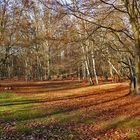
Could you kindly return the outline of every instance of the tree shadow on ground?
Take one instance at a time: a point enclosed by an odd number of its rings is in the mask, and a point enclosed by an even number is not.
[[[60,101],[73,99],[80,98],[78,99],[82,98],[89,97],[89,98],[96,95],[100,95],[100,94],[103,95],[111,93],[113,94],[113,92],[116,92],[116,88],[112,89],[101,90],[99,94],[99,92],[100,91],[91,92],[87,94],[87,93],[79,95],[70,95],[63,97],[59,97],[51,99],[46,99],[48,98],[42,99],[24,99],[20,100],[22,99],[15,101],[14,99],[12,102],[10,100],[6,100],[6,102],[10,102],[11,103],[4,103],[0,104],[0,106],[4,106],[19,105],[30,104],[34,103],[32,104],[40,103],[51,102],[56,101]],[[121,88],[117,90],[117,92],[119,91],[126,90],[126,88]],[[124,94],[126,95],[120,96],[121,97],[126,96],[129,94]]]
[[[115,95],[116,89],[112,89],[107,91],[108,93],[104,92],[99,95],[99,99],[101,100],[94,99],[94,94],[95,95],[97,95],[96,93],[92,93],[84,95],[68,96],[66,98],[62,97],[63,98],[57,98],[50,100],[28,100],[16,101],[12,103],[0,105],[3,106],[7,106],[11,107],[13,105],[21,105],[25,104],[25,105],[29,104],[46,103],[58,101],[68,100],[68,102],[74,99],[84,99],[88,97],[89,97],[89,99],[93,98],[90,102],[86,102],[86,104],[82,103],[77,105],[73,105],[65,106],[65,104],[61,107],[60,108],[56,108],[50,112],[48,112],[46,108],[42,109],[38,108],[41,112],[37,112],[37,114],[30,114],[30,110],[17,110],[17,112],[20,112],[17,116],[17,118],[14,117],[8,120],[11,122],[12,121],[17,121],[22,123],[22,121],[29,122],[30,126],[30,122],[45,118],[55,117],[59,121],[52,123],[53,122],[48,123],[40,124],[31,128],[24,126],[17,131],[16,129],[16,132],[11,132],[3,134],[4,138],[10,139],[8,138],[14,139],[18,137],[22,140],[22,138],[22,137],[26,137],[24,138],[23,139],[29,139],[31,138],[36,140],[41,139],[64,139],[64,138],[76,140],[80,139],[79,137],[86,134],[81,134],[79,131],[74,129],[74,127],[76,128],[82,123],[93,123],[99,121],[99,118],[103,119],[108,118],[112,115],[111,119],[116,117],[118,115],[117,114],[121,113],[122,109],[133,104],[135,106],[135,110],[138,110],[137,112],[134,113],[128,117],[120,118],[118,118],[114,121],[110,122],[103,127],[99,130],[93,130],[87,138],[86,140],[100,136],[101,137],[105,135],[110,129],[115,129],[132,121],[132,117],[140,113],[138,109],[139,107],[139,102],[136,102],[138,99],[133,100],[119,104],[121,102],[130,96],[126,91],[125,87],[122,91],[121,87],[117,92],[121,91],[124,94],[121,94]],[[101,104],[100,110],[96,110],[96,112],[90,114],[90,109],[94,108],[96,106],[100,106]],[[138,122],[132,123],[132,127],[139,127],[139,120]],[[107,108],[104,108],[104,105],[108,103],[112,103],[112,106],[108,106]],[[21,112],[22,112],[26,111],[31,115],[24,114],[26,115],[23,117]],[[32,108],[34,109],[32,110],[38,110],[36,109]],[[106,95],[106,98],[103,96]],[[21,113],[21,116],[18,115]],[[103,99],[100,97],[104,97]],[[85,136],[83,136],[83,140]],[[43,112],[43,114],[40,113]]]
[[[119,100],[128,96],[127,94],[122,95],[124,96],[114,98],[112,99],[108,98],[103,101],[97,102],[98,101],[94,102],[91,102],[84,104],[73,105],[65,106],[65,103],[62,107],[58,108],[57,107],[55,108],[50,112],[48,112],[48,111],[45,107],[44,109],[40,108],[36,108],[38,109],[33,108],[33,114],[30,113],[32,113],[32,109],[28,110],[28,108],[24,110],[24,107],[22,110],[18,110],[13,113],[12,113],[7,116],[3,118],[3,120],[8,121],[22,121],[35,119],[40,118],[49,117],[53,115],[65,114],[70,113],[75,111],[79,111],[79,110],[83,109],[87,108],[86,109],[97,106],[101,104],[103,105],[105,103],[113,102]],[[103,114],[108,111],[106,110],[102,111],[104,112],[99,111],[101,112],[97,113],[97,116],[100,116],[100,114]],[[115,110],[115,106],[112,107],[114,108],[109,110],[110,112]],[[23,104],[19,104],[17,105],[21,105]],[[109,111],[108,113],[110,114]],[[35,114],[34,112],[35,110]],[[17,112],[17,116],[16,114]],[[12,116],[13,114],[13,118]],[[117,107],[118,109],[118,106]]]

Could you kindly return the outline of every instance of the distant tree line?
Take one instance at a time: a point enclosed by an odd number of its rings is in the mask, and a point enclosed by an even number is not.
[[[71,79],[88,80],[92,84],[98,84],[101,77],[105,80],[114,79],[118,80],[125,79],[130,79],[130,93],[136,94],[140,94],[140,7],[140,1],[132,0],[115,0],[117,1],[105,0],[46,0],[1,0],[0,3],[0,79],[14,79],[37,80],[66,79]]]

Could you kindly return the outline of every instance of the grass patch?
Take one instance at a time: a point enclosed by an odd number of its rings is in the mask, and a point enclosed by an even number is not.
[[[118,128],[122,127],[127,128],[132,128],[130,129],[135,128],[140,128],[140,120],[138,119],[130,118],[123,116],[121,116],[112,120],[110,120],[101,124],[101,128],[104,129]]]
[[[140,119],[131,119],[127,122],[125,122],[124,126],[128,128],[140,128]]]
[[[16,131],[19,131],[17,132],[23,133],[27,135],[31,134],[32,130],[31,128],[26,127],[22,127]]]
[[[20,95],[12,93],[6,93],[0,101],[1,103],[1,100],[6,103],[9,101],[8,103],[12,105],[6,105],[0,104],[1,105],[0,112],[0,118],[4,123],[11,122],[16,122],[15,129],[16,131],[20,131],[22,133],[29,133],[29,131],[34,131],[34,129],[41,129],[41,125],[40,127],[39,124],[47,124],[50,122],[48,121],[49,119],[51,123],[52,120],[58,121],[62,123],[72,122],[73,121],[78,124],[79,123],[85,123],[85,124],[93,122],[93,121],[92,117],[96,114],[93,112],[88,113],[83,110],[78,109],[78,110],[69,111],[69,107],[64,110],[61,108],[55,107],[57,108],[50,108],[44,107],[45,105],[41,103],[29,103],[29,104],[24,100],[29,100],[33,98],[29,98],[29,96],[24,95]],[[35,126],[32,127],[35,127],[31,129],[29,126],[35,122],[41,122]],[[84,116],[85,114],[88,115],[86,114],[90,115],[91,118],[88,117],[90,116]],[[25,104],[21,104],[24,102],[25,102]],[[1,92],[0,96],[2,94]],[[44,98],[44,93],[43,96]],[[18,103],[20,104],[15,104]]]
[[[10,93],[6,92],[1,92],[0,95],[0,100],[6,99],[10,99],[14,97],[12,96],[16,96],[14,94],[9,92]]]
[[[96,113],[98,114],[98,111],[94,105],[86,108],[85,106],[86,100],[90,102],[90,96],[85,96],[85,102],[84,99],[84,94],[96,91],[98,89],[107,89],[116,87],[116,85],[111,84],[109,85],[99,86],[74,89],[67,90],[42,93],[37,94],[37,92],[34,94],[27,94],[5,93],[0,93],[0,124],[2,121],[2,126],[0,126],[0,134],[10,133],[14,132],[20,135],[21,134],[29,135],[35,132],[43,135],[43,133],[51,132],[53,134],[49,136],[52,138],[54,134],[62,136],[64,140],[75,140],[75,137],[82,135],[77,128],[86,125],[90,127],[88,124],[98,125],[98,119]],[[108,129],[120,127],[123,127],[131,129],[140,127],[140,120],[136,119],[127,118],[126,116],[122,116],[109,121],[103,123],[101,127],[103,129]],[[138,136],[134,133],[130,133],[127,137],[129,139],[134,139]],[[83,97],[77,98],[73,100],[76,95],[83,95]],[[64,99],[63,100],[62,102],[56,100],[60,98]],[[54,100],[53,102],[46,102],[46,100]],[[97,112],[91,111],[95,109]],[[39,102],[40,100],[45,102]],[[70,97],[72,99],[67,99]],[[75,127],[77,129],[72,129]],[[64,104],[63,106],[63,101],[64,101]],[[102,111],[102,107],[101,109],[100,111]],[[97,96],[92,96],[95,97]],[[100,121],[99,124],[100,126]]]
[[[136,133],[132,132],[130,132],[124,140],[138,140],[138,137]]]

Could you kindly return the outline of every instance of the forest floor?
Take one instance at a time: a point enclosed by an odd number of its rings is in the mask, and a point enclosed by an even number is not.
[[[92,86],[88,86],[85,84],[74,81],[33,82],[15,82],[5,81],[7,82],[0,81],[0,139],[3,140],[140,140],[140,96],[136,96],[128,95],[128,82],[119,83],[105,84]],[[10,90],[7,90],[7,87],[10,87]]]

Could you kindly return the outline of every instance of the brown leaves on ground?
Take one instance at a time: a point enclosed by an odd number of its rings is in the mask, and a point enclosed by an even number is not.
[[[103,85],[94,86],[86,87],[73,87],[69,83],[62,83],[62,89],[55,90],[55,86],[53,91],[49,91],[36,93],[32,93],[33,98],[29,100],[28,104],[33,104],[33,108],[26,108],[29,112],[33,110],[40,111],[36,116],[29,118],[19,120],[15,124],[15,131],[10,131],[13,125],[10,125],[5,122],[2,124],[9,126],[8,131],[3,130],[1,138],[13,138],[43,140],[43,139],[52,140],[54,139],[67,140],[115,140],[133,139],[140,140],[140,97],[128,95],[128,83],[107,84]],[[24,124],[25,131],[20,132],[16,131],[22,121]],[[29,96],[29,94],[24,93],[24,96]],[[25,92],[29,91],[23,87]],[[73,84],[78,85],[77,82]],[[21,87],[19,91],[22,91]],[[19,92],[17,96],[21,94]]]

